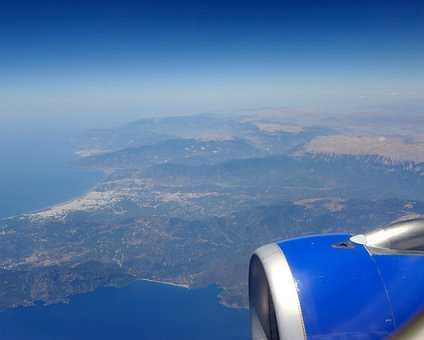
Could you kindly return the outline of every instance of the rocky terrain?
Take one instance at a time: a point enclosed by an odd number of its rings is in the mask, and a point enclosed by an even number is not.
[[[284,115],[268,115],[229,117],[200,116],[141,120],[115,129],[89,131],[76,142],[79,158],[73,166],[104,171],[106,176],[95,188],[80,197],[44,210],[0,220],[0,309],[33,303],[40,300],[49,303],[64,301],[72,294],[82,293],[104,286],[120,286],[141,278],[201,287],[216,283],[224,288],[220,301],[229,306],[246,306],[248,261],[251,253],[257,247],[274,240],[317,233],[338,232],[358,233],[402,218],[424,215],[424,170],[422,145],[415,141],[407,142],[403,136],[345,136],[341,130],[327,126],[296,125]]]
[[[380,156],[393,161],[403,161],[424,162],[424,143],[405,143],[402,139],[398,138],[380,136],[378,137],[352,136],[321,136],[312,140],[305,145],[304,150],[313,153],[322,153],[344,155],[371,155]]]

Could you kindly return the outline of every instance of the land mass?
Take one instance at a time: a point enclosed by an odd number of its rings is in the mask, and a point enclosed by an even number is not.
[[[90,291],[103,286],[123,286],[137,278],[170,283],[192,288],[217,284],[222,287],[221,302],[230,307],[245,307],[247,303],[247,274],[250,254],[256,248],[273,240],[326,232],[348,232],[356,234],[396,220],[424,214],[424,173],[422,148],[415,142],[407,143],[403,135],[387,137],[381,136],[344,136],[337,127],[296,125],[285,115],[265,114],[254,116],[220,117],[206,115],[141,120],[116,129],[89,131],[79,139],[78,159],[72,166],[105,171],[106,177],[90,191],[78,198],[43,210],[0,220],[0,309],[29,305],[37,301],[53,303],[66,301],[70,295]]]

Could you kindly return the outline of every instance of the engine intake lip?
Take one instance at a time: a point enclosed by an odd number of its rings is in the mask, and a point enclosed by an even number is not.
[[[250,262],[249,279],[249,306],[251,322],[252,339],[306,339],[306,334],[296,284],[287,261],[280,247],[276,243],[272,243],[259,248],[255,251]]]

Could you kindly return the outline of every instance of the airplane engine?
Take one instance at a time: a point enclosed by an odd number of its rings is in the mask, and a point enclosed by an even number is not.
[[[330,234],[305,237],[275,242],[259,248],[251,256],[249,275],[249,303],[252,339],[378,339],[387,337],[403,325],[424,307],[424,219],[416,219],[398,223],[363,234],[354,236],[347,234]]]

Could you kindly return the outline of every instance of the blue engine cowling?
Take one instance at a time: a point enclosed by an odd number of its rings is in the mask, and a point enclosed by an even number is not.
[[[424,219],[419,219],[398,223],[363,235],[335,234],[305,237],[271,243],[256,250],[251,258],[249,274],[249,300],[252,339],[364,339],[380,339],[388,336],[404,324],[424,307]]]

